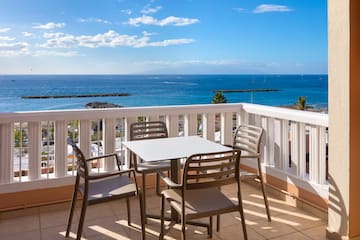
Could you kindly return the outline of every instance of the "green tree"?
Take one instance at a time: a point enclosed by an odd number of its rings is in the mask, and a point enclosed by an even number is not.
[[[227,103],[227,100],[224,95],[222,91],[217,91],[213,97],[212,102],[214,104],[223,103]]]
[[[299,110],[305,110],[307,108],[306,103],[306,97],[304,96],[299,96],[298,99],[297,106]]]

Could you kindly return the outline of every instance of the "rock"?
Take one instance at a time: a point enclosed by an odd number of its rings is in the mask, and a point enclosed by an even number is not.
[[[90,102],[85,105],[86,108],[119,108],[123,107],[123,106],[111,103],[103,102]]]

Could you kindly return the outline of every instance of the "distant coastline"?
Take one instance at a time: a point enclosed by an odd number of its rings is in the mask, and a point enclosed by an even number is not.
[[[219,92],[228,93],[245,92],[272,92],[281,91],[278,89],[221,89],[219,90],[215,90],[212,92]]]
[[[29,96],[23,96],[20,98],[27,99],[39,99],[56,98],[81,98],[100,97],[105,97],[124,96],[130,96],[130,94],[128,93],[112,93],[108,94],[104,93],[105,94],[88,94],[70,95],[53,95]]]

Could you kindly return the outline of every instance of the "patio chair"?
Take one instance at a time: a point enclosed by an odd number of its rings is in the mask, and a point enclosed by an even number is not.
[[[238,126],[235,132],[232,147],[235,149],[240,149],[242,153],[240,159],[247,158],[256,159],[258,168],[256,173],[252,173],[242,170],[240,172],[241,179],[253,178],[257,178],[260,182],[261,187],[267,215],[268,221],[271,222],[271,218],[267,196],[265,186],[263,179],[260,156],[261,157],[260,147],[260,143],[263,133],[263,129],[256,126],[243,124]]]
[[[160,239],[163,239],[165,234],[164,227],[164,223],[165,199],[169,202],[171,206],[181,217],[182,240],[186,240],[186,235],[185,231],[187,223],[192,223],[190,220],[208,217],[210,218],[210,232],[208,231],[209,237],[212,237],[212,216],[239,211],[242,224],[244,239],[247,239],[246,227],[241,197],[239,168],[240,154],[240,150],[231,150],[231,151],[192,155],[186,160],[183,173],[182,184],[177,184],[173,182],[167,177],[163,173],[159,173],[165,183],[172,188],[162,191],[161,218],[161,228]],[[230,197],[225,195],[221,190],[221,186],[232,184],[236,183],[237,189],[237,201],[233,201]],[[171,222],[169,229],[175,224]]]
[[[142,239],[145,240],[145,231],[144,224],[143,207],[141,193],[138,189],[136,181],[135,172],[133,169],[125,170],[121,170],[119,159],[116,153],[86,159],[81,151],[76,144],[71,143],[72,147],[77,159],[77,171],[75,184],[67,227],[66,234],[68,238],[70,231],[78,193],[80,193],[82,197],[82,204],[76,239],[81,239],[87,206],[93,204],[120,199],[126,199],[127,209],[127,217],[128,225],[131,226],[130,201],[131,197],[139,196],[141,219],[141,223]],[[92,160],[105,159],[111,159],[112,156],[116,159],[118,170],[110,173],[90,174],[88,167]],[[133,174],[133,181],[131,180],[130,175]]]
[[[146,209],[146,175],[156,173],[156,192],[160,197],[160,179],[157,173],[159,171],[165,171],[170,172],[171,168],[170,161],[148,162],[142,162],[140,158],[139,160],[136,155],[132,153],[130,156],[130,167],[134,167],[135,171],[141,174],[142,178],[142,198],[143,196],[145,222],[147,222],[147,218]],[[149,121],[147,122],[138,122],[130,124],[130,140],[142,140],[160,138],[168,138],[168,133],[167,128],[165,123],[161,121]],[[151,215],[151,217],[157,217],[152,215]]]

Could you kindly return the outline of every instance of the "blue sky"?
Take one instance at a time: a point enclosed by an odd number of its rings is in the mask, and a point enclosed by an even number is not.
[[[327,73],[327,0],[321,0],[149,0],[56,0],[0,0],[0,74],[216,74],[278,74],[285,73],[298,74]]]

